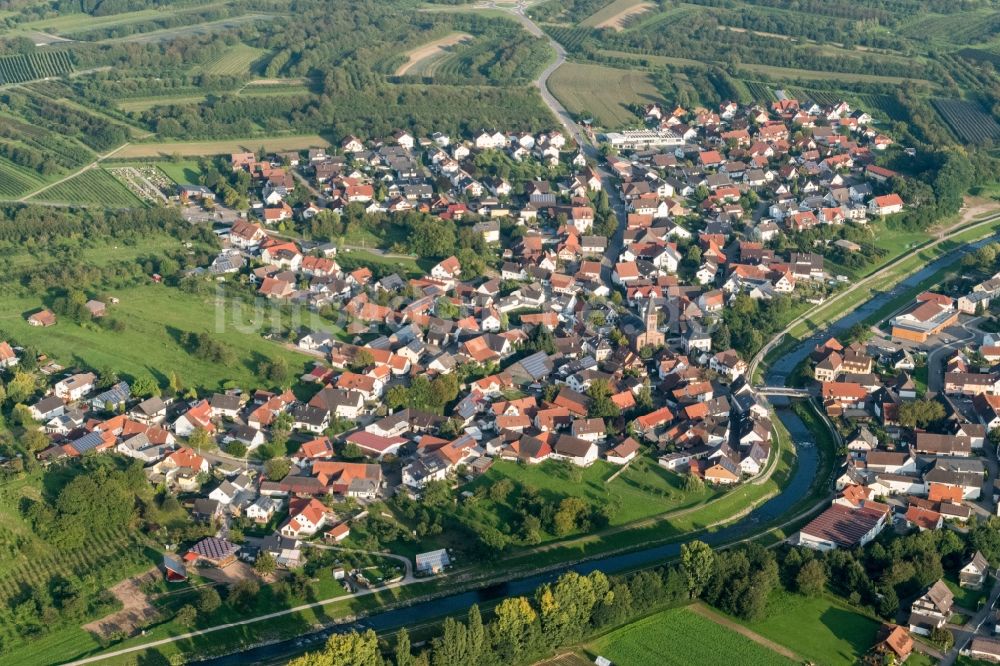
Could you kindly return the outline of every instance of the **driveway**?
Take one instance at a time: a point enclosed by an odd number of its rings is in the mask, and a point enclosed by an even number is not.
[[[944,360],[945,352],[950,352],[963,347],[970,342],[977,339],[977,333],[973,325],[983,317],[973,317],[959,325],[946,330],[941,341],[945,343],[937,345],[927,354],[928,380],[928,394],[932,396],[940,392],[943,388]]]

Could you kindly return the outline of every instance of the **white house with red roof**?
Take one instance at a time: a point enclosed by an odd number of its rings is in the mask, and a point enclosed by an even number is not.
[[[904,202],[898,194],[893,193],[888,195],[878,196],[870,200],[868,206],[869,212],[875,215],[884,216],[897,213],[903,210]]]
[[[289,519],[280,529],[281,535],[291,538],[298,538],[314,536],[326,523],[329,513],[327,508],[321,502],[314,498],[307,499],[294,499],[290,502],[289,511]]]
[[[212,410],[208,400],[201,400],[190,408],[187,412],[180,416],[173,424],[174,431],[178,436],[187,437],[194,433],[199,428],[203,429],[209,432],[215,432],[215,426],[211,420]]]
[[[459,260],[454,256],[450,256],[440,262],[431,269],[431,277],[441,280],[451,280],[458,279],[461,274],[461,266]]]

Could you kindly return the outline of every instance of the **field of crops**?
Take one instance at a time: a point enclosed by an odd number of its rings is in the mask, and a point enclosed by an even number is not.
[[[14,55],[0,57],[0,84],[20,83],[50,77],[61,76],[72,72],[73,64],[68,51],[41,51],[27,55]]]
[[[245,44],[239,43],[225,50],[214,59],[206,63],[201,67],[202,71],[208,74],[237,76],[249,74],[254,63],[262,58],[266,51],[262,49],[255,48]]]
[[[680,608],[662,612],[617,630],[588,646],[588,651],[608,658],[617,666],[687,666],[691,664],[718,664],[731,662],[735,654],[742,666],[789,666],[792,662],[762,646],[686,608]]]
[[[0,160],[0,199],[16,199],[42,186],[43,182],[30,172],[4,160]]]
[[[601,126],[611,128],[638,122],[639,118],[629,109],[628,105],[642,105],[654,102],[663,102],[660,95],[645,72],[630,71],[589,64],[565,63],[556,70],[548,80],[551,91],[571,113],[583,113],[592,114],[596,123]]]
[[[932,99],[932,104],[956,134],[962,139],[970,143],[983,143],[1000,137],[1000,126],[994,118],[982,110],[978,105],[964,100],[952,99]]]
[[[773,90],[775,90],[771,84],[755,81],[744,81],[743,83],[751,99],[757,102],[768,102],[776,100]]]
[[[111,207],[124,207],[141,205],[141,201],[129,191],[125,185],[102,168],[89,169],[66,181],[58,184],[42,192],[30,200],[57,203],[106,206]]]
[[[1000,12],[984,10],[955,12],[947,15],[928,14],[906,25],[901,31],[904,36],[921,41],[938,41],[960,45],[981,43],[995,37],[1000,25]]]

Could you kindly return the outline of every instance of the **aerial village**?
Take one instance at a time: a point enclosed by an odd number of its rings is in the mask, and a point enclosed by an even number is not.
[[[826,268],[825,261],[863,266],[878,250],[862,237],[907,205],[895,190],[905,177],[875,162],[894,142],[876,129],[869,114],[843,103],[825,106],[784,97],[768,106],[724,104],[716,110],[646,107],[645,127],[604,135],[605,164],[597,164],[556,131],[537,135],[485,130],[467,137],[394,135],[383,139],[347,137],[337,149],[277,155],[233,154],[230,167],[251,177],[257,198],[250,211],[219,231],[224,250],[198,274],[247,290],[271,302],[339,312],[339,327],[299,331],[293,346],[314,364],[295,387],[265,386],[188,396],[134,396],[127,381],[107,382],[92,368],[44,367],[52,385],[25,406],[49,441],[37,454],[44,465],[69,464],[81,456],[115,453],[142,461],[149,482],[175,493],[195,521],[215,530],[196,542],[176,544],[178,565],[220,567],[269,552],[281,567],[296,567],[308,556],[310,543],[341,543],[371,502],[405,493],[418,503],[429,484],[444,483],[458,491],[501,459],[531,466],[551,459],[584,469],[598,460],[625,467],[642,455],[670,472],[719,489],[748,483],[776,464],[770,406],[746,375],[767,331],[763,317],[835,294],[849,278]],[[884,529],[933,529],[995,507],[995,489],[983,486],[984,462],[977,455],[1000,422],[1000,340],[938,354],[941,336],[1000,292],[1000,279],[991,275],[961,298],[925,293],[874,340],[817,340],[806,380],[843,436],[844,467],[836,479],[837,500],[793,539],[803,546],[826,550],[866,543]],[[342,271],[353,248],[296,237],[295,226],[330,211],[343,213],[353,206],[369,216],[421,212],[468,227],[490,251],[488,266],[469,277],[457,255],[438,258],[422,276],[362,266]],[[935,419],[902,422],[907,402],[920,402],[913,372],[941,361],[930,388],[951,410]],[[481,155],[499,154],[549,176],[518,180],[481,166]],[[262,467],[254,452],[277,435],[291,443],[286,466]],[[274,530],[251,545],[226,540],[233,520]],[[447,550],[417,556],[417,574],[437,574],[453,563]],[[220,206],[212,189],[194,185],[179,192],[183,202]],[[7,342],[0,345],[0,365],[13,372],[25,350]],[[934,623],[934,608],[914,605],[913,631]],[[60,326],[55,313],[43,309],[28,318],[33,326]],[[85,305],[93,317],[103,317],[116,303],[92,300]],[[310,201],[293,208],[286,199],[295,188],[308,188]],[[436,393],[418,407],[415,386]],[[726,313],[743,308],[744,331]]]

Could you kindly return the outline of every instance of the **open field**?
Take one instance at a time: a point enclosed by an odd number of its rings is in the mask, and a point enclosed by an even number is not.
[[[265,340],[248,325],[253,320],[251,308],[245,305],[237,318],[232,307],[224,308],[225,323],[223,333],[216,332],[216,322],[220,312],[213,298],[188,294],[164,285],[148,285],[113,291],[121,302],[109,308],[109,315],[126,325],[124,331],[114,332],[90,323],[80,325],[68,320],[62,320],[51,328],[29,327],[24,316],[44,305],[39,298],[0,295],[0,329],[15,339],[28,341],[63,364],[72,365],[78,362],[94,368],[112,367],[129,376],[150,374],[166,385],[165,369],[174,369],[187,386],[216,390],[229,380],[247,386],[268,382],[258,375],[263,360],[283,358],[288,362],[292,376],[297,376],[306,366],[308,358]],[[189,332],[205,332],[230,347],[239,361],[230,367],[198,359],[186,350],[182,337]],[[150,248],[106,247],[103,251],[109,261],[118,259],[117,254],[132,258],[137,251],[148,253]]]
[[[864,653],[875,643],[879,626],[878,622],[859,613],[831,596],[809,597],[786,592],[777,592],[771,600],[763,619],[755,621],[734,620],[742,625],[816,663],[828,666],[853,666]]]
[[[35,202],[58,203],[105,206],[113,208],[135,206],[141,205],[141,201],[130,192],[127,187],[102,168],[93,168],[84,171],[75,177],[49,188],[29,200]]]
[[[405,53],[408,61],[399,66],[395,72],[397,76],[405,75],[426,60],[433,60],[448,52],[449,49],[457,44],[470,40],[472,36],[464,32],[454,32],[441,38],[415,48]]]
[[[621,628],[589,644],[586,652],[609,658],[616,666],[687,666],[691,664],[712,664],[728,662],[737,654],[740,663],[746,666],[786,666],[795,663],[762,645],[703,616],[688,608],[677,608],[661,612]]]
[[[198,184],[201,176],[201,170],[197,161],[193,160],[186,160],[178,162],[159,162],[155,165],[171,179],[178,184]]]
[[[549,86],[553,94],[572,114],[593,114],[596,123],[605,127],[613,128],[639,121],[638,117],[627,108],[631,104],[641,105],[662,100],[646,73],[631,71],[596,65],[567,62],[554,71],[549,80]]]
[[[512,462],[498,461],[487,473],[470,484],[469,488],[488,487],[505,478],[521,485],[535,488],[548,500],[556,504],[564,497],[576,497],[583,500],[594,509],[604,506],[614,507],[614,513],[610,519],[611,526],[620,525],[651,516],[702,503],[723,493],[706,487],[696,492],[686,492],[681,488],[682,477],[660,468],[649,458],[640,456],[623,472],[611,482],[606,481],[621,467],[602,461],[580,471],[579,476],[574,476],[575,471],[555,462],[545,462],[538,465],[521,465]],[[501,523],[508,523],[514,518],[510,506],[516,504],[517,491],[502,503],[493,502],[485,498],[477,502],[477,509],[486,517],[494,517]]]
[[[331,145],[329,141],[316,134],[294,135],[280,137],[264,137],[210,141],[139,143],[130,144],[115,154],[116,158],[128,159],[147,157],[168,157],[173,155],[190,156],[207,156],[225,154],[247,150],[254,151],[260,148],[270,151],[301,150],[313,147],[323,147]]]
[[[655,8],[653,3],[642,0],[616,0],[584,20],[580,25],[598,28],[612,28],[616,30],[621,30],[634,18]]]

